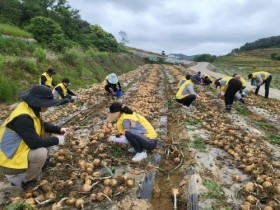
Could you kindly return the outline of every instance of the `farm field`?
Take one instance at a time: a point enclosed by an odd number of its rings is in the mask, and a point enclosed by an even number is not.
[[[25,205],[35,209],[101,209],[130,209],[134,210],[155,209],[165,210],[174,209],[202,209],[206,210],[229,209],[259,210],[280,209],[280,115],[280,101],[270,99],[266,100],[259,96],[250,93],[246,98],[247,106],[235,102],[231,113],[224,113],[224,102],[216,98],[216,91],[214,87],[195,86],[199,98],[194,104],[195,109],[188,109],[175,102],[175,96],[178,82],[188,73],[194,73],[184,67],[158,64],[140,66],[140,67],[119,77],[125,93],[123,97],[118,98],[107,95],[100,84],[78,90],[79,99],[74,103],[50,109],[44,116],[45,121],[66,127],[72,127],[75,132],[69,134],[65,146],[51,148],[51,160],[56,166],[45,169],[37,185],[23,192],[16,191],[9,187],[4,176],[0,176],[0,207],[14,208],[21,205]],[[154,151],[148,153],[148,158],[138,164],[131,161],[133,155],[126,150],[130,147],[124,144],[109,143],[107,140],[110,135],[117,133],[115,124],[105,122],[110,106],[115,101],[120,101],[148,119],[156,130],[159,136],[160,143]],[[4,120],[11,111],[11,106],[1,106],[0,121]],[[85,183],[89,186],[85,190]]]
[[[238,54],[238,55],[223,56],[217,59],[213,64],[216,66],[214,71],[222,73],[229,75],[232,75],[237,72],[241,74],[246,79],[248,74],[257,71],[266,71],[270,72],[273,76],[273,81],[272,79],[271,87],[278,89],[280,88],[280,61],[273,60],[272,61],[270,57],[272,53],[280,53],[280,48],[269,48],[267,49],[255,50]]]

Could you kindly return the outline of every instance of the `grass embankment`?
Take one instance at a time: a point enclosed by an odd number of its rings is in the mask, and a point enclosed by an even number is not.
[[[58,54],[48,51],[35,42],[29,42],[22,39],[0,37],[0,102],[4,102],[11,103],[17,100],[17,96],[19,92],[29,89],[34,84],[38,83],[40,75],[50,67],[51,67],[57,70],[58,74],[54,76],[54,80],[57,84],[65,77],[69,78],[72,84],[71,89],[75,89],[79,87],[85,87],[94,83],[103,81],[107,74],[113,72],[118,74],[125,73],[134,69],[138,66],[144,63],[143,59],[139,58],[127,53],[112,53],[98,52],[91,50],[84,51],[84,50],[77,48],[68,49],[65,53]]]
[[[25,38],[33,38],[33,35],[30,33],[16,27],[6,24],[4,24],[0,23],[0,34],[3,35],[13,36]]]
[[[260,71],[266,71],[271,73],[273,77],[271,83],[271,87],[278,89],[280,88],[280,61],[271,60],[270,57],[272,53],[280,53],[280,48],[271,48],[273,49],[268,49],[256,50],[236,55],[224,56],[220,57],[213,63],[216,67],[215,71],[228,75],[232,75],[235,73],[240,73],[246,80],[248,74],[253,72]]]

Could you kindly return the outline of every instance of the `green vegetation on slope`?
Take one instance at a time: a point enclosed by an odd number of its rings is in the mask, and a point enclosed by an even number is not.
[[[21,29],[17,27],[6,24],[4,24],[0,23],[0,34],[12,36],[14,36],[26,38],[33,38],[33,35],[32,34]]]
[[[58,74],[54,76],[54,81],[57,83],[61,81],[64,77],[68,77],[71,81],[72,85],[71,89],[74,89],[78,87],[85,87],[94,83],[103,81],[107,74],[111,72],[114,72],[118,74],[125,73],[134,69],[138,66],[144,64],[143,59],[126,53],[113,53],[96,51],[92,49],[84,50],[78,47],[70,48],[63,53],[55,53],[42,48],[36,42],[26,42],[20,39],[12,38],[10,39],[0,38],[0,50],[1,54],[0,59],[0,102],[13,102],[17,100],[17,94],[22,91],[29,89],[34,84],[38,83],[40,75],[50,67],[55,68],[58,72]]]
[[[266,71],[271,73],[273,77],[271,83],[271,87],[279,89],[280,85],[280,61],[271,60],[270,58],[272,53],[280,53],[280,48],[274,48],[272,49],[268,49],[256,50],[248,52],[244,52],[239,54],[233,55],[221,56],[216,59],[214,63],[213,63],[216,67],[215,71],[228,75],[232,75],[235,73],[239,73],[246,79],[248,79],[247,74],[258,71]]]

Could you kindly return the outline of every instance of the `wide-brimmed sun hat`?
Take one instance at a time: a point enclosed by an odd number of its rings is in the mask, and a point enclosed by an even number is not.
[[[113,84],[117,84],[118,82],[118,78],[116,74],[114,73],[112,73],[108,75],[108,79],[109,83]]]
[[[61,104],[60,100],[53,99],[53,95],[51,89],[46,86],[42,85],[35,85],[29,90],[31,91],[24,92],[19,94],[19,98],[21,99],[29,105],[31,106],[38,107],[48,107],[57,106]]]
[[[109,107],[110,113],[106,120],[107,122],[111,122],[115,121],[121,112],[122,106],[123,106],[122,104],[118,102],[115,102]]]

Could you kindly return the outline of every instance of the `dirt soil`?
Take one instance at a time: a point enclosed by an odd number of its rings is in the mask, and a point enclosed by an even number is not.
[[[250,93],[246,98],[247,106],[235,102],[232,113],[225,113],[223,101],[216,98],[216,91],[214,87],[195,86],[195,89],[199,96],[191,108],[182,107],[175,99],[178,82],[188,73],[195,73],[183,67],[168,65],[145,65],[119,77],[124,91],[124,96],[118,98],[105,93],[101,84],[95,85],[78,91],[79,99],[74,103],[50,109],[44,116],[45,121],[66,127],[71,126],[75,132],[71,132],[67,137],[66,145],[53,147],[50,152],[50,160],[56,166],[45,169],[38,183],[27,190],[19,193],[11,187],[4,176],[0,176],[0,204],[3,208],[13,205],[19,206],[22,201],[37,209],[130,209],[134,210],[157,209],[163,210],[176,209],[190,209],[191,204],[203,209],[264,209],[269,206],[273,209],[280,209],[280,158],[277,138],[279,138],[279,120],[280,102],[272,99],[265,100]],[[154,151],[148,152],[148,158],[138,163],[131,162],[133,155],[127,151],[130,145],[111,143],[107,141],[108,137],[117,133],[116,125],[105,122],[110,104],[115,101],[120,101],[147,118],[157,131],[160,143]],[[147,199],[141,197],[143,190],[148,189],[144,186],[146,174],[155,179],[148,184],[152,191],[151,198]],[[8,116],[15,106],[1,105],[1,120]],[[196,189],[198,199],[196,203],[190,199],[194,192],[189,189]],[[158,165],[153,162],[155,157],[161,157]],[[174,200],[174,191],[176,195],[176,204]]]

